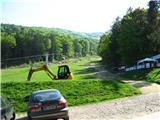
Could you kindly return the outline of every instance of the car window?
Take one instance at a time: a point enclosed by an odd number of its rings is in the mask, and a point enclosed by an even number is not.
[[[61,96],[61,94],[59,92],[55,91],[46,91],[48,92],[44,92],[36,93],[33,97],[32,102],[36,103],[48,101],[55,100],[59,99]]]

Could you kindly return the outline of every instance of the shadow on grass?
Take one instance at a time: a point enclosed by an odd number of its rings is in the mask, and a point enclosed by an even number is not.
[[[85,64],[81,65],[78,66],[85,66],[83,67],[87,66],[91,66],[95,65],[93,66],[102,65],[102,62],[101,61],[93,60],[95,61],[91,61]]]
[[[151,84],[144,82],[140,82],[142,83],[137,83],[133,84],[134,87],[139,88],[149,86]]]
[[[78,74],[90,74],[96,72],[97,72],[97,71],[96,67],[92,66],[92,67],[89,66],[85,68],[86,69],[76,71],[75,73]]]
[[[88,62],[92,64],[94,63],[95,64],[99,64],[99,65],[103,62],[99,61],[95,60],[95,61]]]
[[[115,92],[119,91],[120,89],[120,83],[125,83],[121,81],[117,79],[118,80],[111,79],[107,78],[109,79],[104,79],[102,80],[102,84],[105,86],[109,85],[113,86]]]
[[[136,88],[140,88],[150,86],[150,83],[147,81],[143,81],[129,80],[125,80],[126,83],[130,84],[134,87]],[[123,78],[122,80],[124,80]]]
[[[154,69],[149,69],[143,70],[145,69],[141,69],[139,70],[126,72],[122,74],[121,73],[121,77],[128,78],[126,79],[140,80],[146,79],[147,75]]]

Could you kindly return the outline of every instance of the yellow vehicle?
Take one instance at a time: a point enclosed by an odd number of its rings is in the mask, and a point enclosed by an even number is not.
[[[64,79],[70,80],[74,79],[74,77],[72,73],[71,73],[68,65],[63,65],[58,67],[58,71],[57,75],[54,74],[51,69],[48,69],[50,68],[46,65],[43,65],[43,66],[36,68],[33,69],[32,67],[30,68],[27,79],[30,81],[33,73],[38,71],[42,71],[42,70],[46,72],[49,77],[53,80],[57,80]]]

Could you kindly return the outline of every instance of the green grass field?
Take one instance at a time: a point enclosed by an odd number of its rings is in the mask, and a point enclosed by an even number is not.
[[[93,57],[87,57],[73,60],[65,61],[61,64],[54,64],[54,63],[50,65],[49,66],[55,75],[56,74],[57,74],[58,69],[58,65],[66,64],[69,65],[71,72],[73,72],[74,76],[75,76],[76,80],[80,80],[87,74],[88,76],[90,71],[86,71],[86,73],[81,74],[80,71],[81,73],[84,69],[84,66],[90,64],[90,61],[95,61],[100,58],[95,56]],[[30,68],[29,66],[24,66],[26,67],[18,67],[6,69],[4,69],[1,71],[2,77],[1,83],[12,82],[26,82],[27,80],[28,73]],[[33,73],[32,78],[30,82],[43,81],[52,81],[48,75],[43,71],[41,71]]]
[[[89,58],[85,58],[77,60],[72,60],[66,64],[70,65],[69,66],[75,77],[75,79],[73,80],[51,80],[43,71],[39,72],[33,74],[33,77],[31,81],[27,81],[27,76],[29,68],[28,67],[20,68],[15,68],[2,70],[1,89],[1,94],[10,100],[13,104],[15,108],[17,113],[21,112],[25,112],[28,100],[28,98],[32,91],[46,89],[59,89],[66,99],[67,99],[69,106],[73,106],[78,105],[91,103],[96,102],[118,98],[135,95],[136,94],[140,94],[140,91],[130,85],[114,79],[103,79],[91,77],[93,75],[94,77],[94,73],[99,72],[93,69],[85,68],[84,66],[92,64],[100,58],[96,57],[87,57]],[[54,66],[56,68],[55,64],[51,67],[52,71]],[[55,74],[57,69],[55,69],[54,69]]]

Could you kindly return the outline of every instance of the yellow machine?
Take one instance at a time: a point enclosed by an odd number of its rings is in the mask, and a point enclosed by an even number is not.
[[[33,69],[32,67],[30,68],[27,79],[30,81],[33,73],[35,72],[44,70],[51,79],[54,80],[65,79],[70,80],[74,79],[74,77],[72,73],[70,71],[69,66],[65,65],[59,66],[58,68],[58,72],[57,76],[53,73],[51,69],[48,69],[50,68],[46,65],[43,65],[43,66],[36,68]]]

